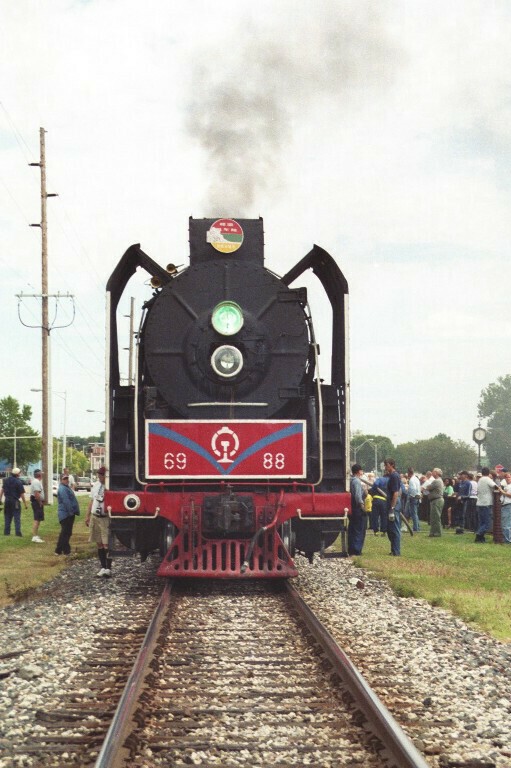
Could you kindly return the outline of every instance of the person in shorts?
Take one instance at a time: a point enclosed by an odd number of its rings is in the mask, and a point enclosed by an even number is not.
[[[86,525],[89,527],[89,542],[97,543],[98,551],[98,556],[101,564],[101,568],[97,574],[98,577],[110,578],[112,574],[112,560],[108,551],[109,543],[109,534],[110,520],[104,506],[104,500],[106,468],[102,466],[98,471],[98,478],[92,487],[90,496],[91,498],[85,520]]]
[[[37,543],[45,543],[39,535],[39,527],[41,522],[44,521],[44,491],[42,483],[42,472],[39,468],[34,471],[34,476],[30,488],[30,500],[33,512],[32,542]]]

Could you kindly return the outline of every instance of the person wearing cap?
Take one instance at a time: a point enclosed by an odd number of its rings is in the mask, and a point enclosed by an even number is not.
[[[97,574],[98,577],[110,578],[112,574],[112,560],[108,552],[110,520],[104,506],[104,501],[106,469],[103,465],[97,472],[98,478],[92,487],[90,495],[91,499],[88,508],[85,520],[86,526],[89,527],[89,542],[97,543],[98,551],[98,556],[100,561],[101,567]]]
[[[68,475],[69,477],[69,487],[74,491],[76,491],[76,484],[74,476],[72,474],[67,467],[63,467],[62,474],[64,475]]]
[[[11,471],[11,475],[3,481],[3,485],[0,491],[0,503],[5,495],[4,520],[4,535],[10,535],[12,521],[14,520],[15,532],[16,536],[21,537],[21,500],[27,509],[24,485],[19,477],[21,470],[15,466]]]
[[[71,488],[69,488],[69,475],[62,475],[57,495],[58,505],[58,518],[61,526],[61,530],[55,551],[55,555],[68,555],[71,553],[70,540],[72,534],[75,518],[80,512],[77,499]]]
[[[34,475],[30,489],[30,500],[33,512],[33,517],[34,519],[32,533],[32,542],[37,543],[45,543],[38,535],[40,523],[44,520],[44,489],[41,481],[42,477],[42,473],[41,469],[37,469],[34,471]]]
[[[364,501],[365,492],[361,480],[363,473],[363,467],[359,464],[355,463],[352,467],[352,476],[350,482],[351,506],[351,515],[349,519],[348,530],[348,555],[361,555],[365,538],[367,523]]]

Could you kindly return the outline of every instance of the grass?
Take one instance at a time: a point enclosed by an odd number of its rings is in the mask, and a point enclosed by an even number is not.
[[[65,568],[69,560],[93,556],[97,547],[88,543],[88,530],[84,524],[85,512],[90,498],[88,494],[78,497],[81,513],[75,521],[71,544],[72,554],[68,557],[54,555],[55,546],[60,532],[60,525],[58,521],[56,501],[51,505],[45,507],[45,520],[40,524],[39,533],[45,544],[31,543],[33,519],[32,510],[29,501],[27,510],[22,505],[21,522],[22,537],[15,537],[14,532],[14,524],[11,525],[11,536],[3,536],[4,524],[3,508],[0,513],[0,607],[27,597],[36,587],[52,578]]]
[[[377,536],[368,530],[362,555],[353,559],[355,564],[388,581],[397,594],[404,597],[423,598],[433,605],[447,609],[473,626],[504,642],[511,642],[511,545],[493,544],[487,535],[487,544],[475,544],[473,532],[457,536],[453,530],[444,530],[441,538],[428,538],[428,527],[421,522],[422,532],[412,537],[407,533],[402,533],[401,558],[388,557],[389,543],[387,537]]]
[[[454,531],[444,530],[441,538],[429,538],[427,526],[421,522],[422,532],[412,537],[407,533],[402,534],[402,557],[388,557],[389,545],[388,539],[368,531],[362,556],[353,558],[354,564],[389,582],[399,596],[423,598],[433,605],[447,609],[473,626],[504,642],[511,643],[511,545],[474,544],[474,534],[455,535]],[[22,538],[15,537],[12,529],[10,538],[3,536],[3,518],[0,533],[0,607],[24,598],[38,586],[54,577],[65,567],[69,559],[53,554],[60,530],[55,503],[45,508],[45,520],[40,527],[40,534],[45,544],[32,543],[32,510],[22,509]],[[84,520],[89,495],[78,496],[81,514],[75,522],[71,543],[73,559],[95,556],[96,546],[88,543],[88,532]]]

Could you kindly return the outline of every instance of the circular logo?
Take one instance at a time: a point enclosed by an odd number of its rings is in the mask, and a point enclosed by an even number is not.
[[[215,249],[223,253],[231,253],[239,249],[243,242],[244,236],[243,229],[237,221],[230,219],[217,219],[211,226],[207,233],[207,242],[211,244]]]
[[[212,450],[219,458],[219,463],[233,463],[232,459],[230,458],[236,454],[239,448],[239,439],[236,433],[224,425],[223,427],[214,434],[211,443]]]

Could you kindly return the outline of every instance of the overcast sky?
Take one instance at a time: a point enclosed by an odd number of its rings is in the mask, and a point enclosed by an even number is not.
[[[134,242],[161,265],[188,263],[188,217],[264,217],[267,267],[282,275],[317,243],[334,255],[350,286],[351,428],[390,436],[396,442],[427,438],[441,432],[471,443],[481,389],[510,371],[511,96],[511,4],[506,0],[317,0],[313,4],[300,0],[173,0],[0,0],[0,314],[2,334],[0,397],[11,395],[33,407],[33,427],[41,428],[40,395],[29,390],[41,387],[41,331],[24,326],[40,324],[40,300],[16,296],[41,293],[41,235],[28,225],[40,221],[40,174],[27,163],[39,161],[39,127],[45,127],[48,191],[60,195],[48,201],[50,292],[74,294],[75,320],[69,298],[59,300],[53,325],[73,324],[51,333],[53,390],[67,393],[67,433],[90,434],[101,430],[104,408],[104,287],[123,252]],[[323,301],[313,314],[327,369],[328,320]],[[63,430],[63,397],[54,395],[54,433]],[[149,295],[141,279],[134,295]]]

